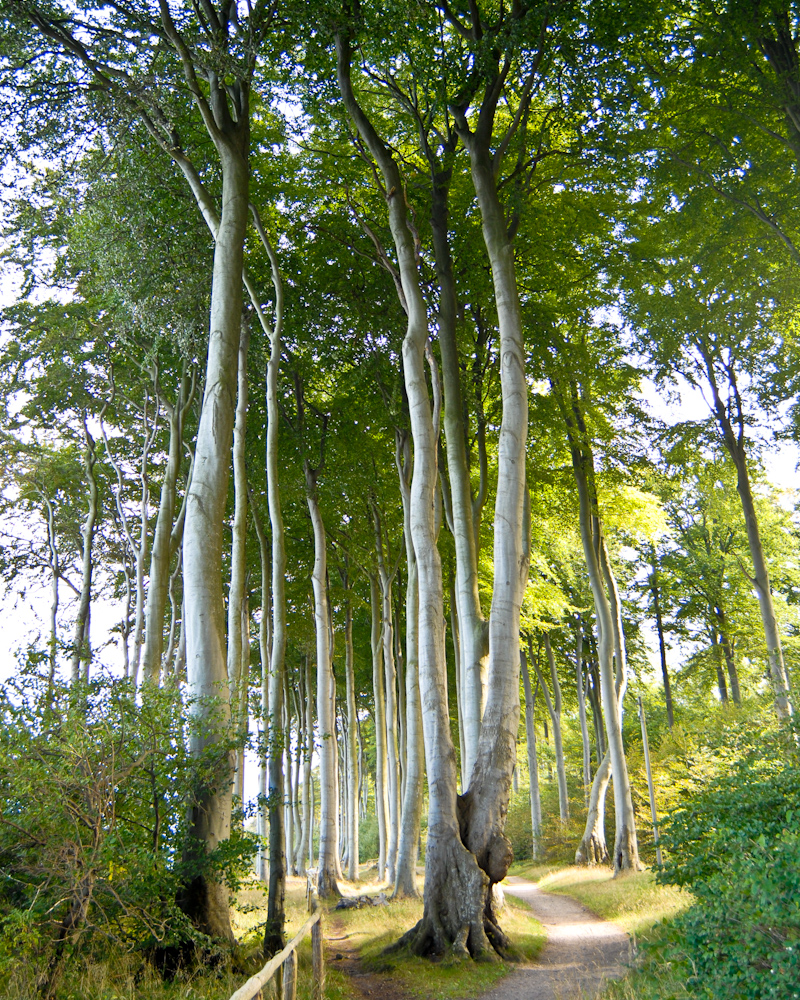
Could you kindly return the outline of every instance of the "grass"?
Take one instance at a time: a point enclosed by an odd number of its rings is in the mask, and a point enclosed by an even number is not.
[[[424,975],[420,975],[420,958],[400,954],[384,956],[385,948],[396,941],[402,932],[413,926],[422,915],[422,902],[417,900],[389,902],[387,907],[352,912],[354,917],[348,926],[349,939],[358,949],[368,968],[387,975],[402,991],[425,1000],[446,1000],[475,997],[486,991],[516,966],[514,962],[425,962]],[[512,941],[518,961],[533,961],[546,940],[544,931],[521,901],[509,899],[501,918],[501,925]]]
[[[685,985],[685,975],[662,957],[660,948],[669,936],[669,921],[692,905],[693,899],[690,894],[673,887],[658,885],[653,872],[625,873],[614,878],[612,869],[605,867],[588,868],[544,865],[525,862],[512,867],[510,874],[536,881],[544,891],[572,896],[599,916],[612,921],[632,935],[641,947],[639,965],[622,979],[608,983],[601,994],[602,1000],[681,1000],[688,997]]]
[[[672,918],[689,907],[693,901],[691,895],[677,888],[657,884],[652,870],[624,873],[614,877],[612,869],[605,867],[566,867],[546,874],[538,880],[541,888],[552,893],[572,896],[602,918],[613,921],[630,934],[637,935],[648,932],[660,922]]]
[[[382,953],[422,916],[422,900],[391,900],[384,905],[336,911],[330,904],[323,919],[326,956],[325,1000],[349,1000],[359,995],[348,975],[337,965],[338,952],[360,955],[366,970],[372,974],[379,994],[382,982],[390,994],[405,994],[425,1000],[467,1000],[480,995],[516,966],[516,962],[431,962],[400,954],[386,957]],[[238,892],[231,909],[232,926],[240,946],[235,963],[183,971],[166,982],[137,955],[116,954],[108,960],[89,959],[69,972],[58,991],[59,1000],[225,1000],[264,964],[260,949],[268,896],[255,880]],[[544,932],[523,902],[507,896],[500,922],[515,948],[517,961],[533,961],[546,940]],[[286,937],[291,939],[308,917],[304,879],[287,879],[286,906]],[[32,993],[31,970],[20,967],[2,989],[3,1000],[28,1000]],[[298,1000],[311,998],[311,943],[308,937],[299,948],[298,975]],[[376,894],[388,888],[383,884],[366,882],[341,886],[345,895]],[[268,987],[264,996],[275,995]]]

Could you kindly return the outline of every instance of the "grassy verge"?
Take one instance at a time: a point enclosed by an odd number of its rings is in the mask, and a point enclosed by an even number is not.
[[[624,873],[614,877],[611,869],[603,867],[588,868],[568,867],[545,874],[539,881],[540,887],[549,892],[570,896],[578,900],[599,916],[613,921],[630,934],[639,935],[647,933],[659,923],[672,918],[690,906],[693,900],[689,894],[673,887],[658,885],[652,871]]]

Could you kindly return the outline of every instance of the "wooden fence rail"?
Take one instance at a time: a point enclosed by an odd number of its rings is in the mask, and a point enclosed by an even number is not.
[[[303,925],[301,929],[282,951],[273,957],[257,974],[253,976],[231,996],[229,1000],[261,1000],[263,987],[276,976],[276,1000],[296,1000],[297,970],[297,949],[310,930],[312,939],[313,972],[312,995],[313,1000],[322,1000],[324,984],[324,962],[322,928],[322,907],[317,903],[316,908]]]

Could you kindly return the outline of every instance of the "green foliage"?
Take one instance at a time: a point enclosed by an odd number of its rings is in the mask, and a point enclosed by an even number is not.
[[[58,979],[63,969],[116,953],[147,951],[194,942],[205,944],[178,906],[182,886],[201,869],[235,888],[250,863],[254,841],[235,833],[223,850],[206,855],[188,844],[185,820],[195,792],[219,766],[219,757],[230,749],[221,743],[198,760],[188,753],[183,703],[176,688],[145,689],[138,704],[127,682],[98,681],[82,688],[48,690],[40,679],[30,674],[5,689],[0,705],[0,972],[5,980],[35,967],[47,983]]]
[[[737,997],[770,1000],[800,997],[800,772],[796,756],[779,737],[762,744],[760,752],[736,764],[726,776],[715,781],[685,807],[673,813],[665,829],[663,843],[668,855],[657,879],[690,888],[698,903],[677,920],[669,944],[665,946],[665,958],[683,964],[689,994],[722,1000]]]

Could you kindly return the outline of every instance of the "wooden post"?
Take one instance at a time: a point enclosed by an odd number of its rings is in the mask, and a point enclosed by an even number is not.
[[[323,920],[321,915],[319,920],[315,923],[312,929],[312,996],[313,1000],[323,1000],[325,972],[324,961],[323,928]]]
[[[284,1000],[296,1000],[297,986],[297,973],[298,969],[297,952],[293,951],[287,958],[284,964],[283,980]]]
[[[659,844],[656,805],[649,750],[649,746],[647,733],[646,720],[641,696],[639,696],[638,702],[645,762],[654,835],[654,842],[656,849],[656,859],[659,866],[662,864],[662,856]]]
[[[284,1000],[284,965],[280,965],[276,971],[274,976],[275,990],[275,1000]]]

